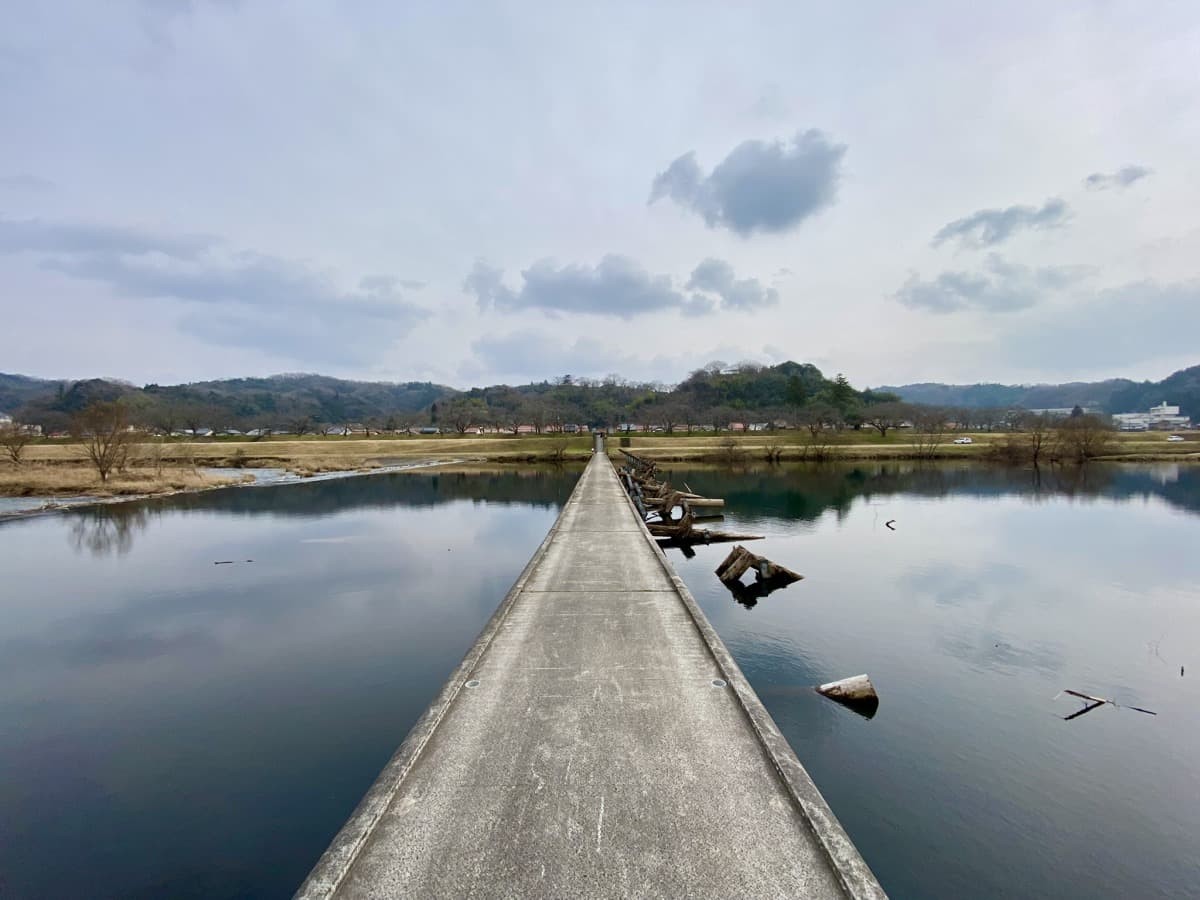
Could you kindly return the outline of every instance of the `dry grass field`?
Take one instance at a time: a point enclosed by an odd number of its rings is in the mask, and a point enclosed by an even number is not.
[[[133,446],[129,466],[102,484],[84,457],[81,446],[68,442],[40,442],[27,447],[21,466],[0,462],[0,495],[84,495],[111,496],[202,489],[239,480],[203,475],[205,467],[279,467],[303,476],[332,471],[364,470],[416,460],[452,460],[514,464],[587,459],[591,446],[591,436],[525,435],[441,435],[437,436],[329,437],[150,441]],[[972,444],[954,444],[950,434],[932,451],[920,447],[909,433],[893,429],[884,439],[875,432],[846,432],[821,438],[816,448],[806,432],[762,432],[736,435],[703,433],[611,435],[608,443],[613,456],[626,441],[631,451],[662,461],[793,461],[813,458],[863,460],[925,457],[943,459],[984,459],[1007,435],[996,433],[971,434]],[[1200,461],[1200,434],[1189,434],[1184,442],[1168,442],[1166,434],[1116,434],[1105,459],[1128,461]]]
[[[148,495],[205,489],[236,483],[242,479],[209,475],[191,468],[165,467],[160,469],[130,468],[123,472],[111,474],[107,481],[101,482],[94,468],[75,459],[55,462],[27,462],[18,467],[0,464],[0,496],[95,496],[99,498],[134,495]]]

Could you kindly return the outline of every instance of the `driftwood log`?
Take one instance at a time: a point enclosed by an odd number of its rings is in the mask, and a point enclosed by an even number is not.
[[[723,499],[704,497],[690,490],[678,491],[669,482],[658,479],[658,465],[626,450],[620,449],[627,462],[619,472],[621,482],[652,535],[666,546],[688,546],[693,544],[757,540],[762,538],[758,535],[730,533],[694,527],[699,519],[711,520],[722,516],[700,513],[696,510],[722,509],[726,503]],[[675,510],[681,510],[677,519]]]
[[[753,553],[740,545],[735,547],[715,571],[719,579],[726,584],[739,581],[746,571],[752,569],[757,581],[771,581],[781,586],[801,580],[803,576],[764,557]]]
[[[747,608],[753,608],[759,600],[780,589],[802,579],[801,575],[777,564],[762,556],[756,555],[739,545],[735,547],[715,571],[718,577],[737,602]],[[746,571],[754,571],[756,580],[748,586],[740,580]]]

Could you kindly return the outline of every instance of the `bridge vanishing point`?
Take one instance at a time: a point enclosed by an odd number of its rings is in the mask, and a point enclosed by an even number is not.
[[[549,533],[466,656],[374,783],[296,894],[301,899],[399,897],[739,897],[884,898],[885,894],[733,659],[633,508],[606,454],[596,452]]]

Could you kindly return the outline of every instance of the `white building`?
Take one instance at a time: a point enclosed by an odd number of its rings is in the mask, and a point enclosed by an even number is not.
[[[1120,431],[1145,431],[1153,429],[1167,429],[1188,428],[1191,424],[1190,418],[1180,415],[1180,407],[1176,405],[1169,405],[1165,401],[1145,412],[1121,413],[1112,415],[1113,420]]]

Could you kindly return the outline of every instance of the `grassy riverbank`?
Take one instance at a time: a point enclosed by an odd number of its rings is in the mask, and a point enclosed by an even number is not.
[[[0,466],[0,496],[32,497],[91,496],[99,498],[152,495],[213,488],[238,483],[243,478],[208,475],[191,468],[169,467],[152,469],[131,467],[120,473],[113,473],[103,483],[91,465],[73,460],[28,462],[20,466]]]
[[[525,435],[443,435],[435,436],[276,437],[261,439],[159,440],[133,445],[129,467],[102,484],[75,442],[42,441],[27,447],[22,465],[0,464],[0,496],[152,494],[219,486],[239,479],[206,477],[199,470],[206,467],[275,467],[303,476],[324,472],[364,470],[413,461],[451,458],[505,464],[586,460],[591,450],[591,436]],[[932,450],[915,443],[911,434],[893,429],[886,437],[864,431],[826,435],[814,444],[807,432],[763,432],[736,435],[703,433],[612,435],[608,443],[613,456],[627,439],[630,451],[662,461],[730,462],[775,460],[988,459],[1009,436],[1001,433],[971,434],[972,444],[954,444],[949,437]],[[1200,433],[1182,442],[1168,442],[1164,433],[1116,434],[1102,459],[1114,461],[1200,461]]]

